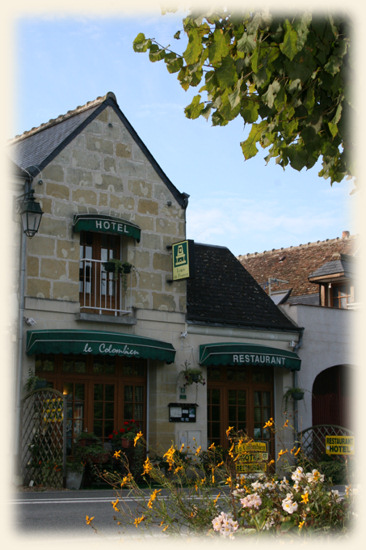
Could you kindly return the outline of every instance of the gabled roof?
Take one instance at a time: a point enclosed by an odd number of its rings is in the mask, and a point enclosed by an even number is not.
[[[194,243],[194,261],[195,269],[194,276],[187,281],[187,322],[193,324],[247,327],[261,329],[288,330],[300,330],[293,322],[284,315],[232,253],[225,247]]]
[[[24,170],[27,170],[33,177],[43,169],[90,123],[107,107],[112,107],[135,141],[148,159],[159,176],[167,186],[182,208],[187,208],[189,194],[179,192],[163,171],[119,108],[115,95],[109,91],[104,97],[100,97],[62,115],[26,132],[10,141],[10,145],[8,149],[10,157],[15,164]]]
[[[357,236],[350,236],[348,232],[344,232],[342,238],[331,239],[295,246],[239,256],[238,258],[241,263],[251,274],[260,285],[268,292],[270,282],[271,291],[281,291],[292,289],[290,302],[294,302],[298,296],[304,297],[304,303],[318,303],[318,299],[313,300],[312,295],[318,295],[318,285],[308,280],[309,276],[329,262],[335,261],[334,254],[345,254],[352,255],[356,253]]]

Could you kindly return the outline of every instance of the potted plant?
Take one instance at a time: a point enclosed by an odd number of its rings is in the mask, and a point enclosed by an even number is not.
[[[194,368],[190,368],[188,363],[186,360],[185,365],[185,370],[181,371],[185,380],[184,387],[185,387],[194,383],[198,384],[199,383],[203,385],[205,385],[205,379],[201,370],[201,369]]]
[[[124,421],[123,427],[118,430],[114,430],[109,436],[109,439],[111,443],[113,450],[118,450],[122,448],[128,448],[133,446],[133,442],[139,430],[140,432],[138,422],[134,420]]]
[[[94,434],[90,432],[81,432],[78,436],[76,441],[75,450],[75,461],[84,464],[102,464],[108,462],[110,457],[110,453],[105,449],[101,440]]]
[[[33,390],[38,389],[42,389],[47,387],[51,387],[50,383],[46,380],[42,378],[39,377],[33,373],[31,369],[29,369],[28,373],[28,377],[26,382],[24,386],[24,389],[27,393]]]
[[[133,265],[127,261],[123,262],[120,259],[112,258],[106,262],[103,262],[103,266],[106,272],[110,273],[114,273],[115,278],[116,278],[121,274],[126,274],[130,273],[133,267]]]
[[[66,488],[76,490],[80,489],[84,471],[84,463],[75,459],[73,460],[70,459],[66,461]]]
[[[304,397],[304,389],[303,389],[299,387],[289,387],[283,396],[283,397],[285,404],[285,408],[287,411],[288,401],[291,397],[294,401],[302,400]]]

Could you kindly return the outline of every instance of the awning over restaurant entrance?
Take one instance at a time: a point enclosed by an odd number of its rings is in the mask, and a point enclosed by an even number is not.
[[[275,348],[257,345],[241,343],[215,343],[213,344],[206,344],[200,345],[199,363],[203,366],[232,365],[243,366],[248,365],[282,367],[292,370],[300,370],[301,360],[296,353]]]
[[[49,354],[84,354],[117,356],[140,359],[154,359],[170,363],[174,362],[175,354],[175,348],[169,343],[145,337],[104,331],[70,330],[59,330],[33,330],[27,332],[27,341],[26,354],[31,355],[40,353]]]

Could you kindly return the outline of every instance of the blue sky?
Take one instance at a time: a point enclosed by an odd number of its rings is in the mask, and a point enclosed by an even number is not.
[[[20,13],[14,20],[14,85],[15,107],[12,135],[21,133],[111,91],[116,95],[119,106],[166,174],[179,190],[190,195],[187,217],[187,237],[199,242],[226,246],[236,255],[256,252],[340,237],[343,230],[357,232],[352,215],[354,196],[349,196],[353,183],[345,181],[331,187],[329,181],[318,177],[319,165],[308,171],[298,172],[290,168],[284,170],[272,162],[266,165],[261,152],[253,159],[245,162],[239,145],[249,131],[238,118],[225,127],[214,127],[204,119],[190,120],[185,117],[184,108],[198,90],[184,92],[174,75],[168,73],[163,62],[151,64],[147,54],[133,53],[132,41],[140,31],[162,43],[182,47],[172,37],[181,24],[181,16],[142,12],[132,15],[118,13],[110,17],[78,15],[71,12],[62,17],[49,12],[27,15]]]

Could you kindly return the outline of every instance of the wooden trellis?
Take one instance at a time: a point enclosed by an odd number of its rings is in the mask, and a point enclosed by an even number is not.
[[[58,391],[51,388],[34,390],[27,394],[22,401],[21,458],[21,469],[24,485],[45,486],[59,488],[64,485],[66,449],[65,441],[66,413],[64,396]]]
[[[318,461],[326,454],[325,446],[325,437],[330,435],[343,436],[352,435],[352,432],[348,429],[342,426],[322,424],[324,425],[316,425],[306,429],[298,434],[298,440],[301,446],[303,453],[310,459]]]

